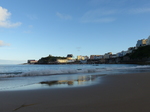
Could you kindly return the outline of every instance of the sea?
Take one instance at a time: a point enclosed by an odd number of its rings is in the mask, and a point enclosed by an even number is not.
[[[135,73],[150,72],[150,65],[146,65],[126,64],[73,64],[53,65],[31,65],[25,64],[27,65],[0,65],[0,91],[15,91],[26,90],[47,89],[56,89],[63,88],[82,87],[94,85],[101,82],[101,77],[108,75],[120,75],[124,74]]]

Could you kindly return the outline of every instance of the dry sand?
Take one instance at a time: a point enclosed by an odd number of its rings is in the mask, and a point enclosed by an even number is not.
[[[150,73],[139,73],[137,74],[116,75],[112,75],[102,76],[99,84],[86,87],[58,89],[45,89],[40,90],[18,91],[14,91],[0,92],[0,112],[150,112]]]

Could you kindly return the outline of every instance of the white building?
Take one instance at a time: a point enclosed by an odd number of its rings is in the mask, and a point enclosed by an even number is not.
[[[123,57],[122,52],[118,52],[116,55],[118,56],[116,57],[122,57],[122,55]]]
[[[128,52],[128,51],[120,51],[122,52],[118,52],[116,55],[116,57],[120,57],[125,56]],[[129,51],[129,53],[130,52],[132,51]]]
[[[109,59],[110,57],[111,54],[112,56],[112,52],[109,52],[104,54],[104,59]]]
[[[114,54],[110,55],[110,58],[116,58],[117,56],[117,54]]]
[[[75,62],[75,59],[57,59],[57,61],[55,62],[60,63],[68,63]]]
[[[67,63],[68,59],[57,59],[57,63]]]
[[[146,45],[150,45],[150,35],[147,40]]]
[[[66,62],[68,63],[75,62],[75,59],[70,59]]]
[[[127,53],[127,51],[123,51],[121,52],[124,57]]]
[[[77,55],[77,60],[88,60],[90,58],[87,56],[83,56],[79,55],[78,57]]]
[[[145,46],[147,43],[147,39],[140,39],[142,40],[138,40],[136,46],[136,47]]]

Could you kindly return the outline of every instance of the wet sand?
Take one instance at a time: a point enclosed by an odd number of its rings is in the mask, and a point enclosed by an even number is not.
[[[100,84],[84,87],[74,88],[52,89],[31,90],[27,91],[12,91],[0,92],[0,112],[150,112],[150,73],[137,73],[137,74],[115,75],[110,75],[102,76],[100,79]]]

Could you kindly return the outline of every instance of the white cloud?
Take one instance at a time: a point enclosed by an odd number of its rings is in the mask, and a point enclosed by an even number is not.
[[[11,44],[6,43],[1,40],[0,41],[0,47],[5,46],[9,46]]]
[[[114,10],[106,10],[102,9],[98,9],[96,10],[92,10],[87,12],[82,16],[81,21],[81,22],[85,23],[92,22],[97,22],[95,23],[102,22],[111,22],[115,20],[115,18],[113,17],[109,17],[116,13]]]
[[[12,23],[10,22],[10,18],[11,14],[12,13],[8,12],[8,10],[0,6],[0,27],[10,28],[11,27],[16,27],[22,24],[20,23],[22,22]]]
[[[73,18],[69,15],[62,14],[58,12],[56,14],[59,18],[67,20],[71,19]]]

